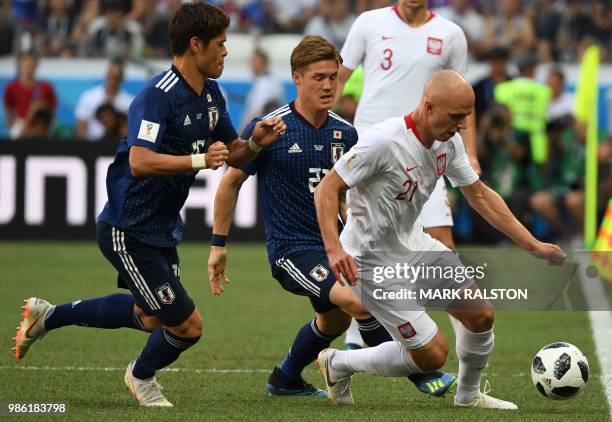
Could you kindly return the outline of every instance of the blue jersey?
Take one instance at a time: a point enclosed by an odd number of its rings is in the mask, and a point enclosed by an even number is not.
[[[216,82],[207,78],[202,94],[196,93],[175,68],[171,69],[153,78],[132,103],[128,112],[128,136],[119,143],[115,159],[108,169],[107,182],[108,201],[98,219],[123,231],[144,244],[159,247],[173,247],[182,239],[183,224],[179,214],[196,174],[192,172],[170,176],[133,177],[129,165],[129,148],[133,146],[145,147],[159,153],[181,156],[205,152],[210,144],[216,141],[229,142],[238,137],[227,112],[224,99]]]
[[[262,207],[267,240],[268,257],[271,263],[280,257],[304,251],[324,251],[324,245],[320,234],[313,197],[313,191],[324,175],[328,173],[336,161],[357,142],[358,137],[355,129],[347,122],[330,111],[326,122],[319,128],[314,127],[299,114],[292,103],[280,108],[265,117],[281,116],[287,127],[285,135],[272,145],[263,149],[254,160],[241,169],[249,175],[257,174],[259,201]],[[245,139],[249,138],[258,119],[254,119],[245,129],[243,135]]]

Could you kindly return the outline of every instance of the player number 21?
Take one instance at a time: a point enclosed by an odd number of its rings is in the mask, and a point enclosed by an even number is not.
[[[414,181],[409,179],[403,183],[403,186],[407,188],[406,189],[405,191],[400,193],[395,196],[395,200],[396,200],[400,201],[408,199],[408,202],[411,202],[413,198],[414,194],[418,188],[418,181]],[[408,196],[409,193],[409,198]]]

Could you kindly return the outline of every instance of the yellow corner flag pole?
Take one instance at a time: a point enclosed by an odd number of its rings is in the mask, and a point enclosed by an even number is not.
[[[612,283],[612,199],[609,199],[608,205],[604,217],[597,239],[593,245],[592,258],[592,262],[598,270],[600,277]]]
[[[585,189],[584,241],[586,249],[591,249],[594,243],[597,230],[597,162],[598,136],[598,74],[600,58],[600,51],[598,46],[593,45],[586,49],[581,60],[580,72],[576,94],[576,117],[578,121],[586,125],[586,166]]]

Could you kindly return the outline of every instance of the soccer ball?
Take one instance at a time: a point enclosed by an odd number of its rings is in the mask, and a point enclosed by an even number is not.
[[[555,342],[544,347],[537,353],[532,362],[531,371],[532,381],[539,392],[546,397],[557,400],[566,400],[576,395],[587,383],[589,376],[589,371],[588,360],[576,346],[565,342]]]

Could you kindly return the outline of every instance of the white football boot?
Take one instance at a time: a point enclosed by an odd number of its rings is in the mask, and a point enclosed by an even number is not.
[[[132,361],[127,367],[124,378],[125,384],[131,395],[138,401],[141,406],[148,407],[173,407],[173,404],[167,400],[161,392],[163,388],[157,381],[155,377],[144,379],[139,379],[133,376],[132,371],[135,361]]]
[[[326,348],[319,353],[317,362],[319,366],[320,370],[324,377],[326,383],[328,394],[328,399],[337,404],[348,405],[353,405],[354,401],[351,389],[351,376],[345,377],[339,377],[335,370],[331,367],[331,361],[337,349]]]
[[[477,397],[468,403],[459,403],[455,397],[454,401],[454,405],[458,407],[474,407],[492,409],[515,410],[519,408],[513,403],[492,397],[487,394],[491,391],[490,383],[486,379],[485,384],[483,391],[478,393]]]
[[[16,342],[12,350],[17,361],[24,358],[31,345],[37,340],[41,339],[47,332],[44,322],[46,318],[55,308],[55,306],[40,298],[32,297],[23,301],[26,303],[23,307],[22,320],[17,328],[16,338],[12,339]]]

